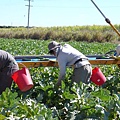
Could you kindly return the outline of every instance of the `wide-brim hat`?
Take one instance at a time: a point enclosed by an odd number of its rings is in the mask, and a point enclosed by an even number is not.
[[[50,42],[48,46],[49,52],[50,54],[50,50],[51,51],[60,46],[60,43],[56,42],[57,41],[53,41],[51,42]]]

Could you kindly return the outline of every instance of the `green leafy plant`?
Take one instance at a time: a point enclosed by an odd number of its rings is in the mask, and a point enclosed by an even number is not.
[[[67,68],[66,74],[66,78],[62,82],[62,86],[58,88],[54,85],[57,81],[59,72],[59,68],[55,67],[47,67],[29,68],[33,82],[34,82],[34,87],[30,90],[26,92],[21,92],[15,83],[13,83],[12,88],[5,91],[0,96],[0,119],[18,119],[51,120],[77,120],[82,119],[113,120],[113,119],[118,120],[120,119],[120,86],[119,82],[120,78],[120,74],[118,66],[114,65],[97,65],[101,70],[105,76],[107,80],[103,86],[96,86],[93,82],[88,85],[81,83],[79,85],[75,83],[71,86],[71,79],[70,79],[72,72],[72,68]],[[20,55],[43,55],[48,53],[47,45],[50,40],[46,41],[42,40],[38,41],[39,40],[34,40],[0,39],[0,48],[9,52],[15,56]],[[108,43],[99,43],[95,42],[93,43],[81,42],[71,41],[67,42],[83,53],[87,55],[91,55],[93,54],[98,55],[102,55],[110,50],[115,48],[116,44]],[[64,31],[70,30],[71,28],[64,29]],[[75,29],[77,30],[81,29],[76,27]],[[62,41],[61,44],[65,44]],[[61,27],[57,29],[62,29]],[[95,30],[98,28],[94,28]]]

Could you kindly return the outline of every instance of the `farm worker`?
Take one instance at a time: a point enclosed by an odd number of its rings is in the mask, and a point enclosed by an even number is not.
[[[15,71],[19,70],[18,64],[17,63],[12,55],[7,52],[3,50],[0,50],[0,94],[2,94],[3,90],[4,92],[7,87],[10,88],[12,84],[12,80],[11,76]]]
[[[90,83],[90,78],[92,74],[92,69],[91,65],[88,60],[88,58],[76,49],[72,47],[72,46],[68,44],[64,44],[63,46],[57,42],[55,41],[51,41],[53,42],[50,42],[48,46],[49,52],[52,55],[56,56],[60,70],[58,80],[56,84],[56,85],[60,86],[61,84],[61,80],[63,80],[65,76],[66,68],[66,66],[74,66],[74,68],[72,78],[72,82],[80,83],[80,81],[87,84]]]
[[[118,46],[116,48],[116,56],[118,57],[120,54],[120,44],[118,44]]]

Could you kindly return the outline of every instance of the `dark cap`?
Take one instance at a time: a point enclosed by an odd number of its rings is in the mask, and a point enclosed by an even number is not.
[[[55,41],[51,41],[53,42],[50,42],[48,46],[49,52],[50,54],[50,50],[51,51],[60,46],[61,45],[57,42]]]

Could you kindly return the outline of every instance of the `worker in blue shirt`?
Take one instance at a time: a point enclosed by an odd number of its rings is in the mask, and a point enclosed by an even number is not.
[[[91,65],[88,60],[88,58],[76,49],[71,46],[68,44],[64,44],[63,46],[57,42],[55,41],[51,41],[53,42],[50,42],[48,46],[49,52],[51,54],[55,56],[56,56],[60,70],[60,71],[57,83],[56,83],[58,86],[61,85],[61,80],[63,80],[65,76],[66,71],[66,67],[69,66],[74,66],[74,68],[72,78],[72,82],[80,83],[80,81],[86,84],[89,84],[90,83],[90,79],[92,74],[92,69]]]

